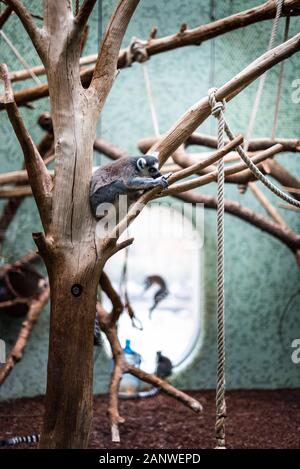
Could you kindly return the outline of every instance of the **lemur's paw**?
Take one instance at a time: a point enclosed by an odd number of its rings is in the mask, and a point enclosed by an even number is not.
[[[167,188],[168,186],[168,181],[166,177],[165,176],[161,176],[159,179],[160,184],[163,189]]]

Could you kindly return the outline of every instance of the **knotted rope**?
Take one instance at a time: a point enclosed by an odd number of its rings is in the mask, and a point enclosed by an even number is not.
[[[132,37],[131,41],[129,45],[126,50],[126,67],[130,67],[134,60],[135,61],[142,63],[148,60],[148,53],[146,47],[147,41],[144,41],[136,37]]]
[[[291,197],[285,193],[270,181],[259,169],[251,160],[247,155],[243,148],[239,145],[236,149],[241,158],[245,163],[256,178],[260,180],[267,188],[280,198],[290,204],[296,207],[300,208],[300,202],[297,200]],[[230,140],[233,140],[234,136],[226,121],[225,122],[225,131],[228,136]]]
[[[267,72],[266,72],[260,77],[256,94],[250,117],[244,145],[244,148],[246,152],[248,151],[249,143],[252,137],[254,130],[258,111],[263,93],[265,82],[267,76]],[[274,18],[270,37],[268,45],[267,50],[268,51],[272,49],[277,35],[279,22],[281,16],[284,0],[276,0],[276,14]],[[243,194],[247,188],[247,184],[238,184],[239,191]]]
[[[218,355],[217,378],[216,403],[216,421],[215,428],[217,443],[217,448],[225,448],[225,424],[226,412],[225,389],[225,306],[224,283],[224,187],[225,183],[224,166],[223,158],[219,161],[218,168],[217,215],[217,345]],[[218,119],[218,148],[224,147],[224,131],[230,140],[234,140],[234,136],[224,116],[225,102],[217,101],[216,96],[217,88],[211,88],[208,93],[208,100],[211,107],[211,114]],[[253,174],[258,179],[270,190],[276,195],[288,203],[300,208],[300,202],[294,199],[282,191],[267,178],[250,159],[243,148],[239,145],[236,149],[239,155]]]
[[[300,202],[297,200],[291,197],[280,189],[267,178],[252,161],[247,155],[243,147],[239,145],[236,150],[241,158],[256,178],[260,180],[267,188],[280,198],[286,202],[296,207],[300,208]],[[220,115],[224,120],[224,125],[225,131],[229,139],[232,140],[234,139],[234,135],[231,130],[226,120],[225,120],[223,112],[221,110]],[[216,89],[214,89],[214,93],[216,93]]]
[[[226,412],[225,389],[225,306],[224,283],[224,187],[225,183],[224,164],[224,159],[220,158],[218,165],[218,175],[217,206],[217,351],[218,355],[217,378],[216,401],[216,414],[215,433],[217,441],[217,448],[225,448],[225,424]],[[223,114],[225,102],[216,101],[216,88],[211,88],[208,93],[208,97],[212,115],[218,119],[218,149],[224,146],[225,119]]]
[[[154,133],[157,138],[160,136],[158,120],[156,111],[152,92],[150,79],[146,62],[149,58],[148,53],[146,47],[148,41],[143,41],[135,37],[133,37],[126,51],[126,66],[130,66],[134,61],[139,62],[142,66],[144,77],[144,82],[152,120],[153,125]]]

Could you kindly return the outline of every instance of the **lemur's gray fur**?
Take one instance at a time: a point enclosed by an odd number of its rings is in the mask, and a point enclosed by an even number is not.
[[[90,204],[93,215],[97,218],[101,218],[104,214],[102,210],[97,210],[101,204],[108,203],[112,204],[116,206],[120,195],[126,195],[128,198],[127,203],[129,205],[138,199],[139,196],[146,190],[159,186],[163,188],[167,188],[168,184],[167,178],[170,174],[162,176],[158,168],[158,157],[151,155],[146,156],[128,157],[123,157],[112,163],[99,168],[93,174],[90,189]]]

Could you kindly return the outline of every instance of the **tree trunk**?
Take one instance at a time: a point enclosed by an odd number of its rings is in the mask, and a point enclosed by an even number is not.
[[[83,262],[83,257],[90,260],[90,255],[94,255],[94,249],[88,247],[85,251],[84,256],[80,256],[79,249],[83,246],[75,245],[50,252],[43,255],[48,269],[51,293],[51,309],[49,351],[44,424],[39,448],[83,448],[87,446],[92,416],[93,351],[93,328],[96,309],[96,294],[100,271],[99,263],[87,261]]]

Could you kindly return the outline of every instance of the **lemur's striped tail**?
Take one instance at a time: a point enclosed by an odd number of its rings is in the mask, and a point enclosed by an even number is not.
[[[19,436],[3,439],[0,440],[0,446],[12,446],[17,445],[22,443],[33,444],[38,443],[40,439],[40,435],[38,434],[32,434],[34,435]]]
[[[157,395],[160,391],[160,388],[154,387],[152,389],[145,391],[141,391],[135,394],[131,395],[123,394],[121,393],[119,394],[119,398],[124,399],[131,399],[144,398],[153,397]]]
[[[142,398],[153,397],[157,395],[160,391],[160,388],[153,387],[153,388],[147,391],[142,391],[138,392],[138,396],[136,397]]]

